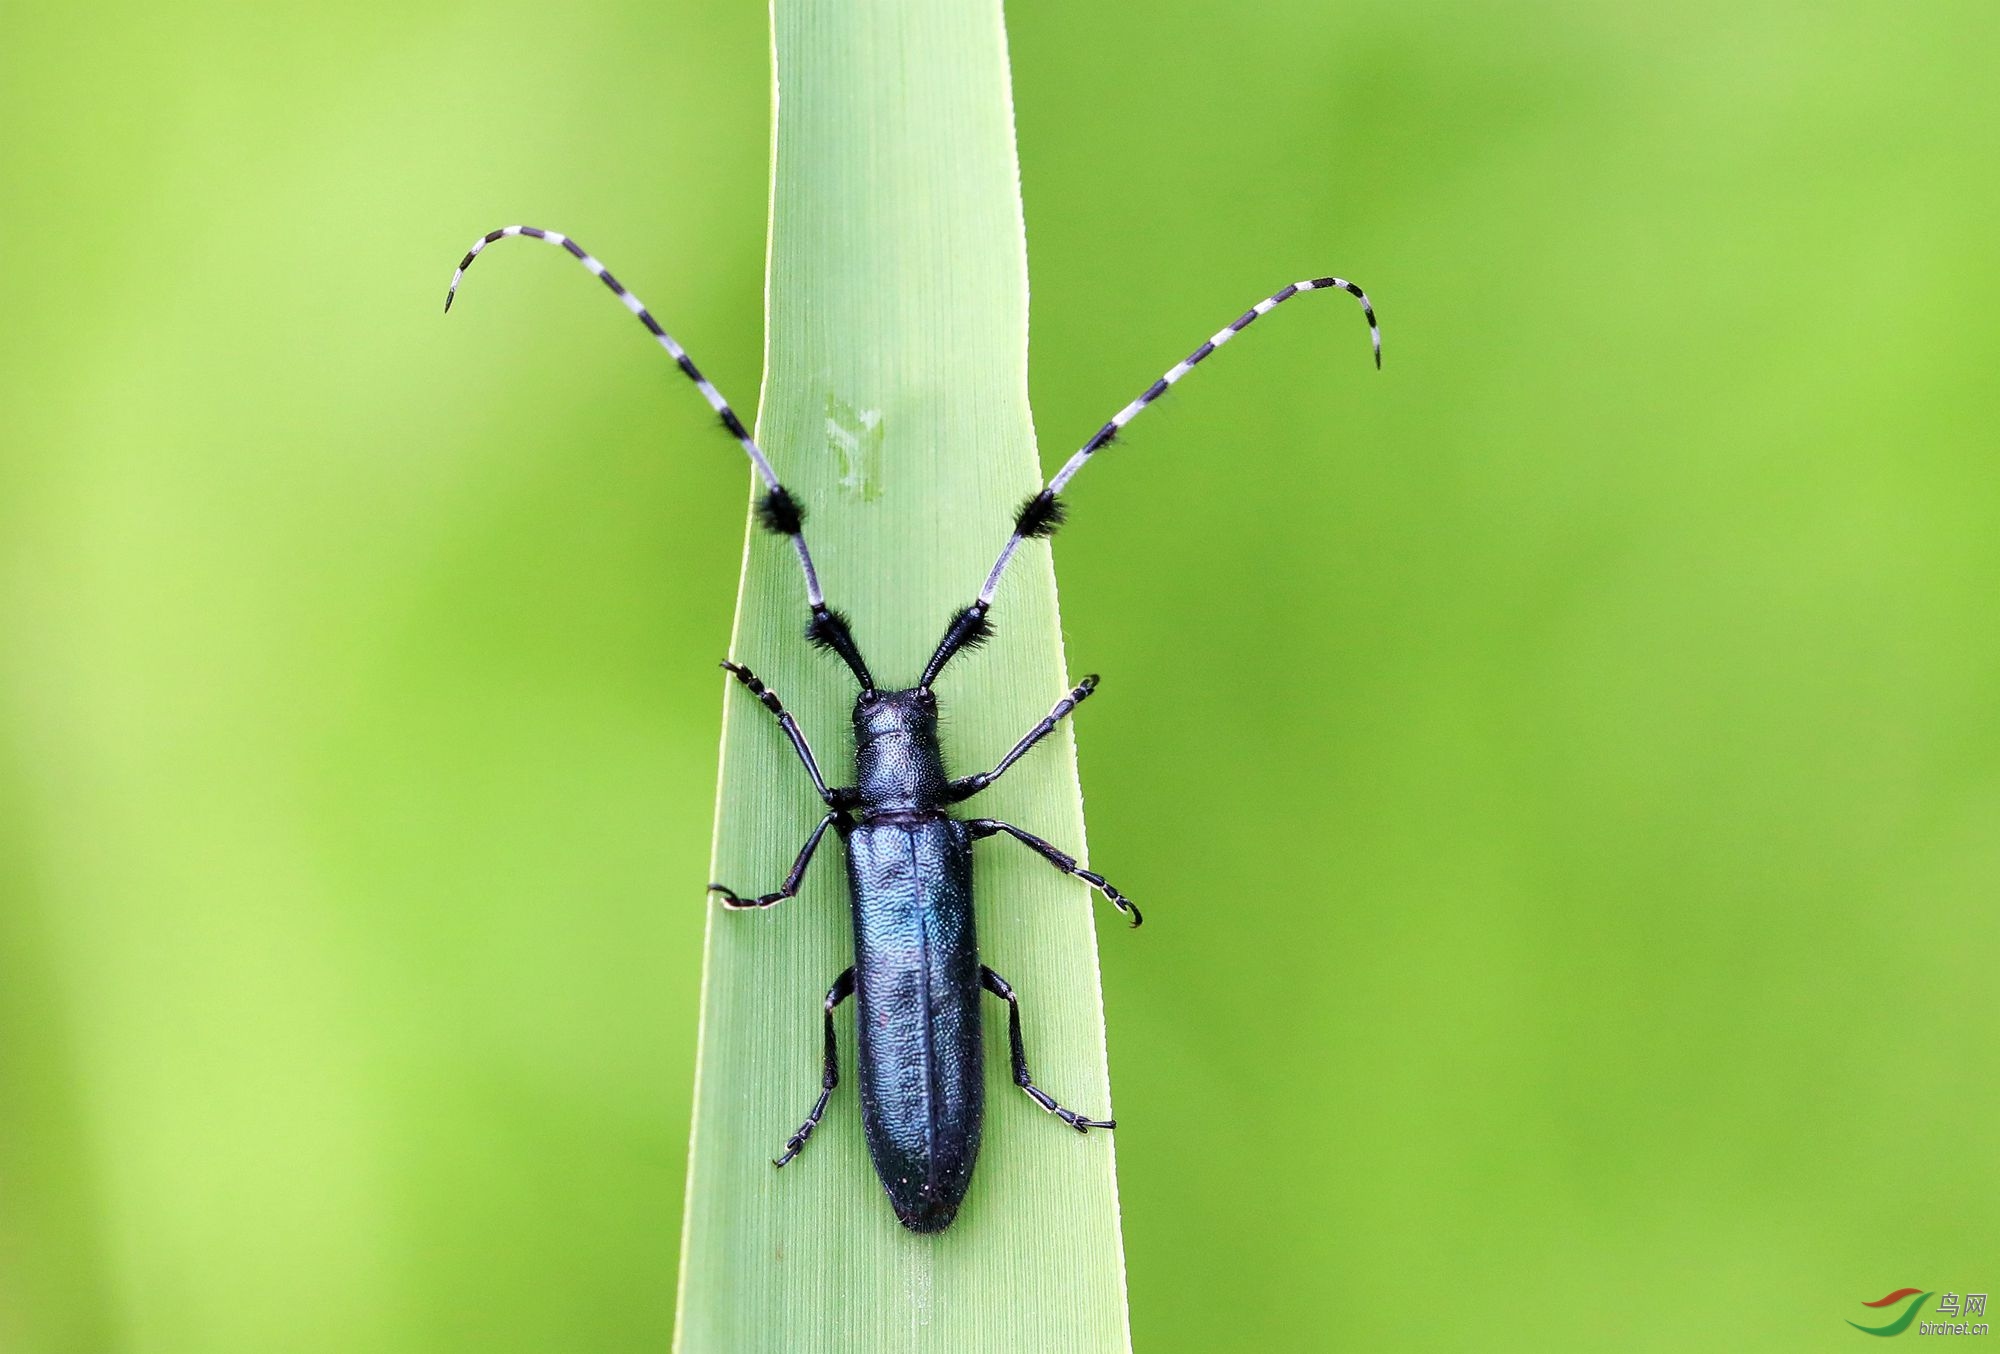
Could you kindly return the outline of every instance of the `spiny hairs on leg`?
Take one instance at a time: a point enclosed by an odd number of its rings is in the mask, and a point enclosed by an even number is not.
[[[802,569],[812,618],[808,632],[816,644],[837,651],[867,690],[874,686],[844,618],[826,604],[802,530],[804,509],[779,482],[771,465],[730,405],[636,296],[579,244],[561,233],[523,225],[511,225],[487,233],[474,243],[455,270],[443,308],[448,313],[467,270],[487,246],[507,237],[522,236],[562,248],[599,279],[640,322],[700,392],[727,431],[737,439],[766,489],[756,508],[757,519],[768,530],[791,539]]]
[[[1023,502],[1016,514],[1015,528],[988,575],[974,604],[957,613],[927,668],[922,685],[928,686],[956,651],[975,646],[992,633],[987,616],[1003,574],[1023,540],[1052,536],[1066,519],[1066,508],[1058,495],[1096,452],[1113,441],[1122,429],[1221,346],[1282,303],[1304,292],[1342,290],[1358,301],[1369,328],[1375,367],[1381,369],[1381,332],[1370,300],[1359,285],[1341,278],[1325,277],[1297,282],[1260,301],[1193,351],[1104,424],[1065,464],[1043,489]]]

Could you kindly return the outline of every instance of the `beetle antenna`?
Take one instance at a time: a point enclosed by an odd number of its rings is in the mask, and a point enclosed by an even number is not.
[[[635,295],[624,287],[606,267],[570,238],[560,233],[523,225],[511,225],[487,233],[474,243],[455,270],[443,308],[448,313],[466,271],[487,246],[506,237],[523,236],[561,247],[601,281],[640,322],[701,393],[729,433],[737,439],[766,489],[755,508],[758,521],[769,531],[790,538],[799,559],[812,616],[806,635],[817,646],[831,649],[840,656],[866,690],[875,686],[843,615],[827,605],[802,530],[805,508],[782,486],[768,460],[727,401]]]
[[[1295,283],[1260,301],[1210,338],[1117,413],[1077,450],[1045,487],[1018,507],[1014,530],[989,573],[975,602],[955,615],[925,671],[921,684],[927,688],[949,660],[961,649],[975,647],[989,637],[993,629],[987,616],[1006,568],[1024,539],[1052,536],[1065,520],[1067,508],[1058,495],[1097,451],[1113,442],[1122,429],[1216,350],[1261,317],[1298,294],[1326,290],[1344,291],[1358,301],[1369,327],[1375,365],[1381,367],[1381,335],[1372,304],[1360,285],[1337,277],[1324,277]]]

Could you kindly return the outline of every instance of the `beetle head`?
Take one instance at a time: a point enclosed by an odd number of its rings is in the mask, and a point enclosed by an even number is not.
[[[926,687],[895,691],[865,690],[856,699],[853,718],[857,737],[867,739],[900,733],[918,732],[935,729],[937,718],[937,701],[934,693]]]

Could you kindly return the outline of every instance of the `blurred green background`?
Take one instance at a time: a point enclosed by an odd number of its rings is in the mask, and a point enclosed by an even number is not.
[[[1376,378],[1345,307],[1288,309],[1152,415],[1080,486],[1058,556],[1072,664],[1107,676],[1079,728],[1094,861],[1147,906],[1151,925],[1103,945],[1134,1335],[1143,1350],[1854,1348],[1861,1302],[1896,1288],[2000,1288],[1995,881],[2000,881],[2000,498],[1993,447],[2000,15],[1991,5],[1989,3],[1016,5],[1009,9],[1033,287],[1033,392],[1048,466],[1197,340],[1282,281],[1330,269],[1363,281],[1381,304],[1388,368]],[[746,409],[757,392],[769,97],[760,5],[12,8],[0,57],[0,1347],[12,1352],[660,1350],[671,1329],[720,687],[741,537],[745,470],[698,403],[576,271],[520,246],[447,324],[436,313],[451,266],[477,232],[518,219],[573,232],[614,265]]]

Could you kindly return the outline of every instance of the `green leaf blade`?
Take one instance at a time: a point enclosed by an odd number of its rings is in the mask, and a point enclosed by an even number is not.
[[[1021,500],[1040,484],[1026,385],[1027,281],[1004,32],[998,3],[915,6],[780,0],[773,11],[777,101],[762,444],[808,514],[807,531],[829,600],[852,616],[856,635],[883,685],[912,683],[953,610],[972,600]],[[783,1173],[768,1164],[818,1093],[821,997],[853,956],[842,857],[827,844],[798,899],[762,913],[709,913],[699,1065],[676,1344],[682,1351],[1129,1349],[1112,1134],[1078,1137],[1028,1102],[1006,1076],[1004,1006],[987,1003],[987,1129],[971,1193],[956,1223],[940,1236],[913,1236],[897,1224],[866,1157],[855,1096],[851,1005],[838,1020],[844,1079],[813,1142]],[[1111,1112],[1091,894],[1013,842],[981,843],[977,871],[982,956],[1020,991],[1031,1065],[1049,1091],[1083,1113]],[[997,642],[956,661],[940,683],[947,756],[958,773],[987,768],[1068,689],[1049,549],[1031,542],[1017,560],[996,604]],[[739,690],[726,697],[714,877],[744,891],[774,888],[822,809],[772,719]],[[836,662],[807,648],[797,563],[780,541],[754,531],[748,543],[732,654],[783,694],[836,782],[851,779],[851,681]],[[1073,740],[1065,727],[977,802],[977,812],[1014,821],[1081,855],[1083,831]]]

